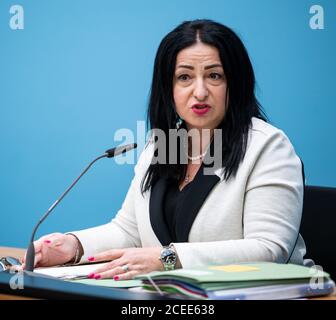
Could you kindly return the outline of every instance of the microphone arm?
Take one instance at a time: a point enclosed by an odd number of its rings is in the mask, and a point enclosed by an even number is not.
[[[26,260],[26,268],[24,268],[28,271],[33,271],[35,262],[35,253],[34,240],[36,232],[39,227],[43,222],[68,193],[80,179],[90,168],[95,162],[102,158],[111,158],[126,152],[133,149],[137,147],[136,143],[126,145],[109,149],[102,155],[93,160],[75,180],[66,190],[51,206],[38,222],[33,230],[30,241],[27,251]]]

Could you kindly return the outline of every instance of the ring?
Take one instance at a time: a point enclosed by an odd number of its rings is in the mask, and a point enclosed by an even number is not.
[[[126,272],[130,269],[129,268],[127,264],[122,266],[121,267],[124,272]]]

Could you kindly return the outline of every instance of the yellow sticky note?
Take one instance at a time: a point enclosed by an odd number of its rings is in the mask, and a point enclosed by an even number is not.
[[[242,272],[255,271],[259,271],[259,268],[246,265],[224,265],[222,266],[213,266],[209,267],[209,269],[222,271],[229,272]]]

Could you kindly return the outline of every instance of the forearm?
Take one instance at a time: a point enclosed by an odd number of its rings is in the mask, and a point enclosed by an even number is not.
[[[279,246],[262,240],[252,239],[241,239],[237,240],[216,241],[208,242],[186,243],[174,243],[175,248],[181,265],[184,268],[204,267],[210,265],[219,265],[244,262],[259,261],[282,262],[284,254]]]
[[[83,249],[83,255],[80,261],[82,263],[87,262],[87,258],[95,255],[100,252],[115,248],[123,248],[138,247],[139,245],[135,238],[128,234],[124,231],[114,222],[110,222],[110,223],[96,227],[72,232],[78,239]]]

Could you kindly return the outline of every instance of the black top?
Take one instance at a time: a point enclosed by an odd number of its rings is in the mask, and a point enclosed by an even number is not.
[[[166,193],[164,198],[163,209],[164,219],[167,225],[172,241],[173,242],[177,242],[176,225],[178,220],[178,212],[179,214],[178,206],[184,201],[187,189],[190,188],[193,182],[188,183],[180,192],[177,181],[169,181],[167,186]]]
[[[189,242],[189,233],[196,217],[200,209],[211,191],[221,179],[215,174],[204,174],[203,163],[192,181],[188,184],[180,191],[178,186],[178,182],[167,178],[160,178],[151,189],[149,204],[150,221],[154,232],[163,247],[173,242]]]
[[[184,186],[182,190],[179,189],[179,183],[175,180],[168,180],[167,185],[166,192],[163,201],[163,211],[164,219],[168,229],[171,238],[171,242],[178,242],[177,229],[177,224],[184,220],[189,213],[181,210],[184,203],[192,192],[196,198],[197,196],[197,191],[201,186],[198,180],[198,177],[204,169],[202,164],[195,176],[193,180]]]

